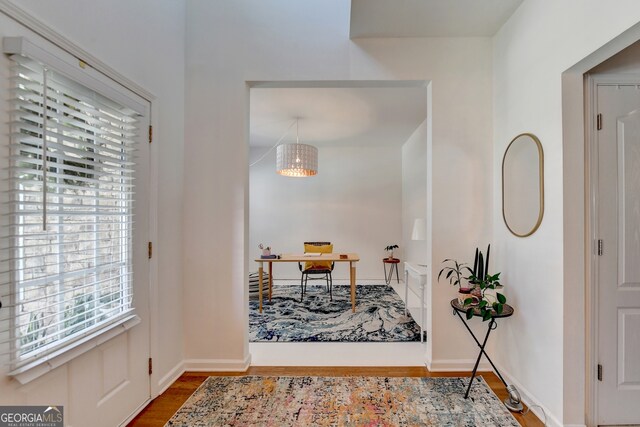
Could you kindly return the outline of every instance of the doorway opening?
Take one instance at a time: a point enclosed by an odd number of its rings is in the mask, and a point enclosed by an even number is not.
[[[594,424],[605,425],[639,423],[640,411],[632,402],[640,401],[640,370],[637,363],[637,356],[640,352],[640,268],[636,260],[640,254],[640,246],[636,237],[640,231],[640,216],[637,210],[640,203],[640,176],[636,173],[640,168],[640,90],[640,42],[636,42],[588,72],[585,86],[588,91],[586,108],[588,125],[590,198],[589,213],[590,223],[589,232],[595,251],[590,257],[590,284],[588,291],[591,318],[589,324],[589,359],[595,368],[591,377],[590,397]]]
[[[564,384],[563,398],[564,416],[568,419],[583,419],[586,425],[598,425],[595,395],[598,379],[596,352],[594,348],[596,313],[594,307],[593,267],[598,243],[592,234],[592,227],[594,208],[592,196],[590,191],[593,171],[590,144],[592,134],[597,125],[597,117],[591,109],[590,87],[588,78],[589,72],[640,40],[640,23],[630,28],[562,73],[563,180],[563,265],[564,271],[563,310],[565,314],[563,326],[563,370]],[[586,349],[576,353],[575,349]]]
[[[249,347],[253,365],[288,366],[350,366],[423,366],[425,359],[425,344],[415,340],[408,341],[402,336],[403,308],[391,315],[384,307],[388,298],[404,306],[403,261],[424,262],[428,259],[430,230],[419,240],[410,239],[416,219],[424,221],[429,217],[430,177],[427,155],[430,151],[431,130],[428,126],[430,86],[428,81],[323,81],[319,82],[249,82],[250,123],[249,162],[249,271],[256,272],[262,249],[269,247],[271,254],[301,254],[306,251],[303,242],[316,241],[331,242],[334,253],[354,253],[358,255],[356,282],[357,286],[356,311],[330,312],[343,295],[348,295],[350,272],[347,263],[336,262],[332,274],[332,293],[328,293],[326,281],[308,282],[303,297],[301,279],[302,263],[273,263],[273,300],[283,307],[276,314],[276,328],[291,324],[288,319],[306,317],[302,330],[279,334],[271,326],[257,330],[256,325],[266,319],[264,315],[250,308]],[[275,173],[278,146],[297,142],[317,147],[318,175],[302,178],[285,177]],[[393,257],[401,259],[398,272],[386,284],[382,260],[388,255],[384,248],[398,244]],[[408,319],[427,328],[427,319],[420,319],[420,300],[410,292]],[[366,297],[363,293],[374,294],[378,302],[369,310],[362,310]],[[268,291],[264,288],[264,307],[268,306]],[[248,305],[253,308],[250,288]]]

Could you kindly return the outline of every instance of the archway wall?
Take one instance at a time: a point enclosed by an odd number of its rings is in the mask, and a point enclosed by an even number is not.
[[[184,259],[185,348],[187,369],[238,369],[250,362],[247,340],[246,276],[254,251],[248,247],[248,134],[249,82],[263,81],[430,80],[430,94],[433,110],[429,109],[428,122],[433,185],[429,197],[432,256],[427,261],[431,269],[431,319],[433,323],[426,360],[434,369],[470,369],[476,354],[475,346],[458,320],[452,316],[448,301],[456,295],[453,287],[433,281],[444,258],[470,259],[476,246],[486,245],[492,234],[492,196],[491,42],[489,38],[377,39],[349,40],[349,2],[338,0],[282,1],[277,3],[255,0],[227,2],[189,2],[187,15],[186,96]]]

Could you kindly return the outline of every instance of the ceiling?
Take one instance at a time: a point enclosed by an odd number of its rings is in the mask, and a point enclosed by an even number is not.
[[[366,0],[351,0],[351,21],[350,38],[367,37],[452,37],[493,36],[524,0]]]
[[[250,147],[272,147],[283,135],[287,135],[282,142],[295,142],[296,129],[294,124],[287,134],[287,130],[299,116],[299,130],[300,142],[312,144],[319,147],[333,145],[356,146],[385,146],[394,145],[401,146],[411,135],[427,116],[427,87],[355,87],[328,88],[252,88],[250,92]]]

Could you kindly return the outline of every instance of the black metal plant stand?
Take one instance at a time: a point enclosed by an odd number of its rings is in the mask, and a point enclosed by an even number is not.
[[[464,325],[480,349],[477,359],[475,363],[470,381],[465,394],[465,399],[467,399],[481,359],[483,354],[489,362],[500,379],[504,384],[506,388],[508,385],[488,355],[485,351],[485,347],[491,331],[497,329],[497,324],[496,319],[509,317],[513,315],[514,309],[509,304],[504,304],[502,313],[498,314],[497,313],[493,314],[488,324],[487,332],[482,343],[482,345],[468,325],[468,321],[466,318],[466,313],[469,308],[460,303],[457,298],[450,301],[453,309],[453,313],[458,315]],[[474,308],[474,316],[480,317],[481,316],[479,308]]]

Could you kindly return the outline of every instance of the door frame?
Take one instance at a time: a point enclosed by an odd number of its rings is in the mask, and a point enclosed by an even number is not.
[[[586,400],[585,404],[587,425],[598,426],[599,412],[597,366],[599,358],[598,344],[599,318],[598,278],[599,272],[598,264],[597,243],[599,232],[596,217],[599,197],[598,186],[598,164],[599,160],[597,146],[597,88],[601,85],[640,85],[640,74],[601,73],[603,74],[585,74],[585,138],[586,142],[585,157],[585,182],[587,199],[585,203],[585,259],[586,267],[585,272],[587,276],[585,294],[585,324],[586,328],[585,339],[585,374]]]

